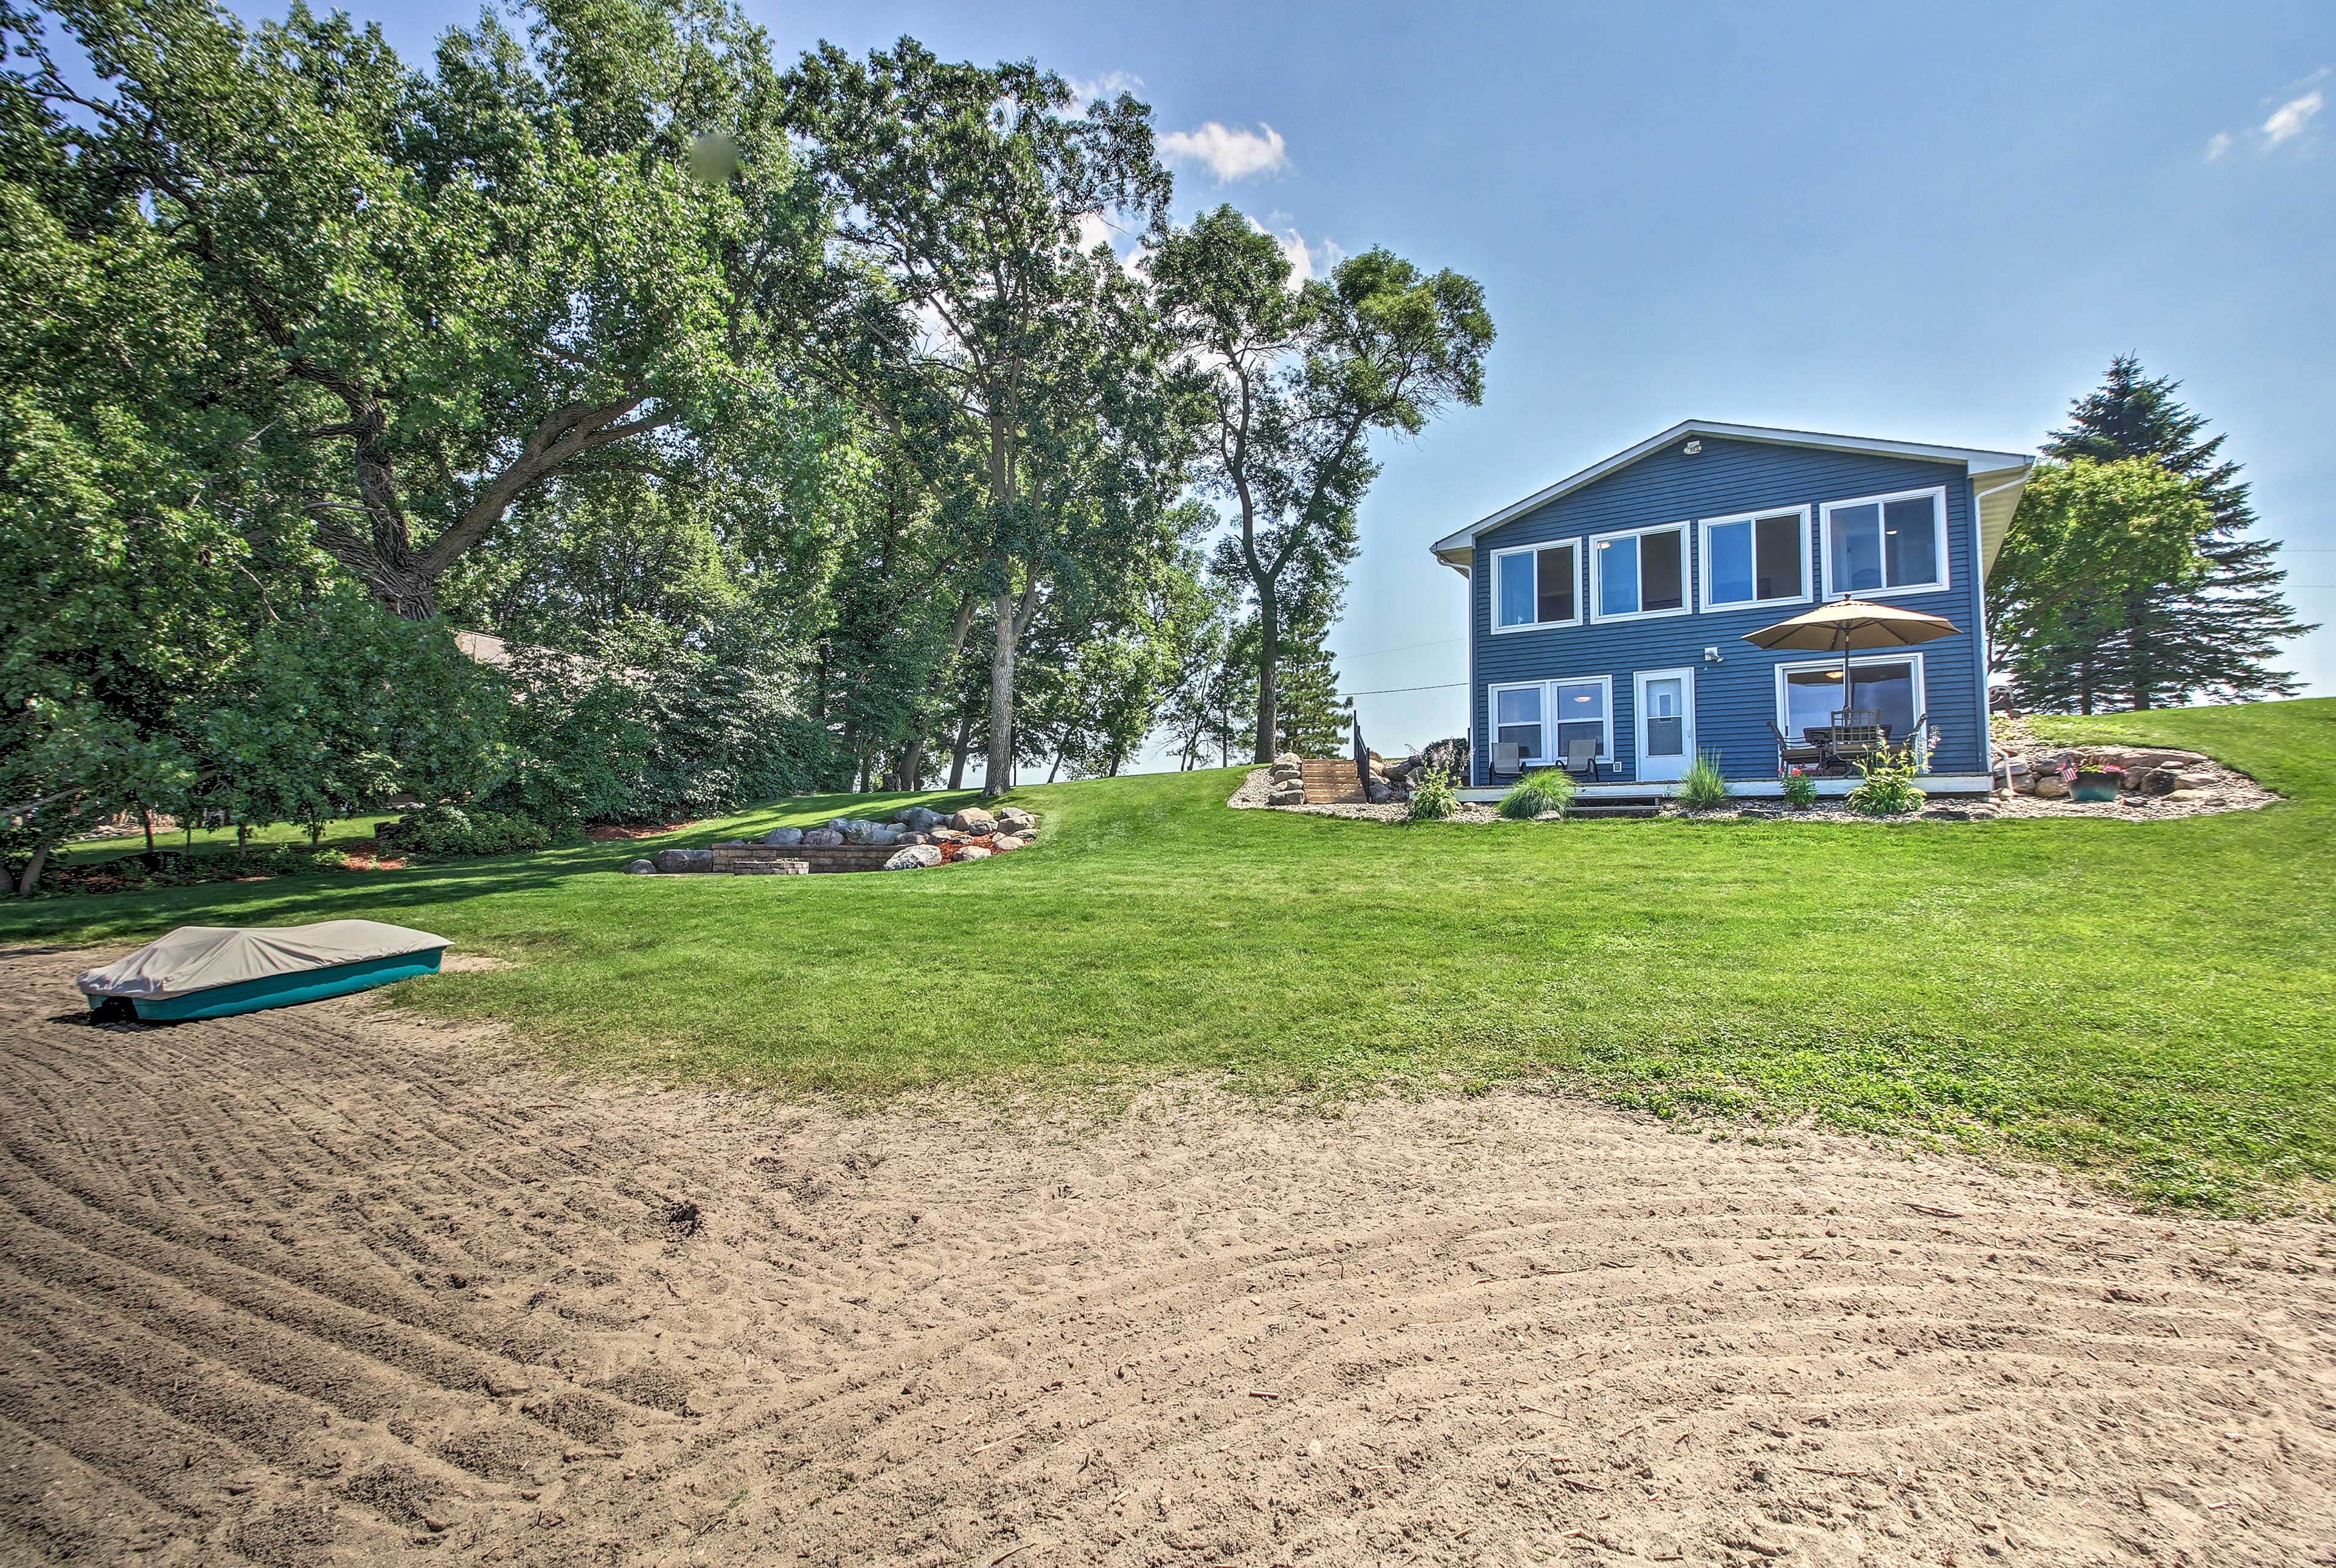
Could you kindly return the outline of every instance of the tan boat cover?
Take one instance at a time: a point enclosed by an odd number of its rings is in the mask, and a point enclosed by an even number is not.
[[[107,967],[81,972],[76,984],[83,994],[163,998],[238,983],[447,947],[447,939],[415,930],[371,920],[344,920],[307,925],[258,929],[182,927]]]

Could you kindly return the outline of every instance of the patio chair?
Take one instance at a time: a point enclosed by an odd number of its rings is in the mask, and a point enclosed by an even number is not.
[[[1826,748],[1829,758],[1845,771],[1850,765],[1870,759],[1887,747],[1891,736],[1877,710],[1835,710],[1832,727]]]
[[[1562,766],[1567,773],[1592,783],[1596,782],[1601,742],[1594,738],[1577,738],[1566,741]]]
[[[1805,731],[1803,740],[1796,744],[1772,720],[1767,721],[1777,745],[1780,774],[1797,766],[1821,766],[1824,760],[1824,746],[1812,736],[1814,732]]]
[[[1493,748],[1492,772],[1497,776],[1516,776],[1523,774],[1525,765],[1525,750],[1520,743],[1496,742]]]

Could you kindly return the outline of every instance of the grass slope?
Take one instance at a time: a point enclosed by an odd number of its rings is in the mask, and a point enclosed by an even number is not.
[[[798,879],[631,879],[615,869],[646,846],[613,845],[402,872],[301,878],[0,907],[0,940],[132,940],[176,925],[371,917],[425,927],[515,966],[406,985],[399,999],[438,1013],[509,1018],[570,1065],[686,1078],[874,1095],[947,1083],[1082,1086],[1202,1070],[1269,1093],[1553,1076],[1660,1112],[1811,1115],[1834,1126],[1946,1133],[2088,1168],[2157,1201],[2226,1205],[2321,1203],[2336,1162],[2336,699],[2135,715],[2060,729],[2211,751],[2294,797],[2259,813],[2146,823],[2071,820],[1883,825],[1652,822],[1407,827],[1222,809],[1238,769],[1026,789],[1014,797],[1050,815],[1038,848],[943,872]],[[697,843],[936,796],[802,798],[676,836]]]

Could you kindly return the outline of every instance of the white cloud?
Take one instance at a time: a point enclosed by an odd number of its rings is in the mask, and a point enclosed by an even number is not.
[[[2270,145],[2277,145],[2302,134],[2311,121],[2323,108],[2323,94],[2316,89],[2282,103],[2263,123],[2262,129]]]
[[[1167,156],[1200,164],[1213,173],[1220,184],[1284,169],[1289,165],[1284,140],[1272,127],[1260,123],[1260,131],[1228,127],[1212,120],[1192,131],[1171,131],[1161,139],[1161,149]]]
[[[1251,217],[1249,220],[1259,232],[1271,236],[1290,265],[1290,285],[1294,288],[1318,278],[1326,277],[1348,253],[1335,242],[1326,239],[1309,247],[1298,229],[1280,214],[1273,215],[1278,227],[1270,226]]]
[[[2207,141],[2205,157],[2211,161],[2220,160],[2227,153],[2234,143],[2235,139],[2230,131],[2218,131]]]
[[[1076,113],[1084,114],[1091,104],[1124,93],[1133,93],[1144,85],[1142,78],[1128,72],[1112,71],[1094,78],[1074,78],[1066,83],[1075,101],[1072,107]]]

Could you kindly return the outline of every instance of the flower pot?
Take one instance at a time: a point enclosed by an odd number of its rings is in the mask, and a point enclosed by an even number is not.
[[[2071,797],[2078,802],[2099,803],[2114,803],[2118,800],[2123,779],[2122,772],[2091,771],[2079,771],[2071,785]]]

